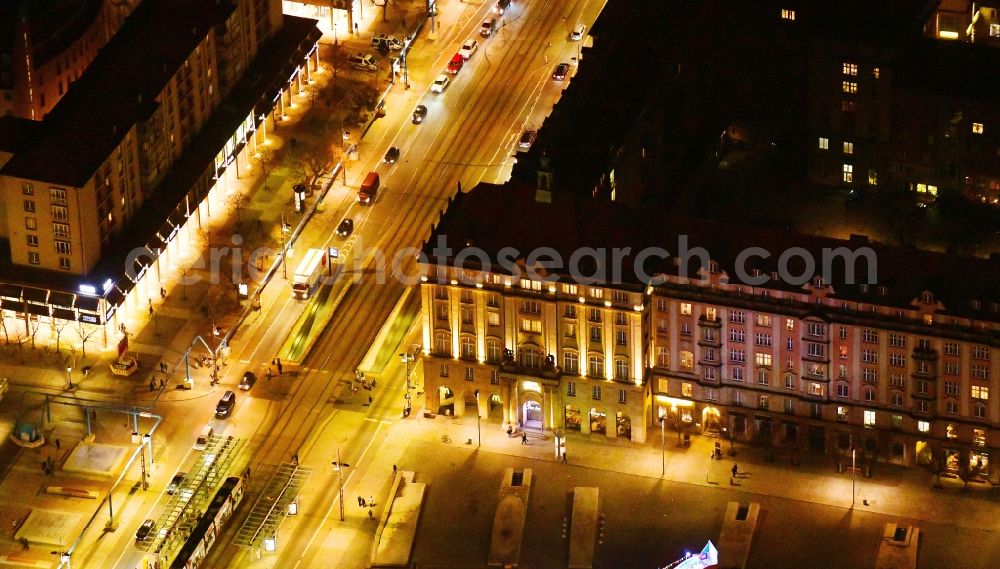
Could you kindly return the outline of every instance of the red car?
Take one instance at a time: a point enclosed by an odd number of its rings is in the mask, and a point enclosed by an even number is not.
[[[465,60],[461,54],[456,53],[448,64],[447,69],[448,73],[457,74],[463,66]]]

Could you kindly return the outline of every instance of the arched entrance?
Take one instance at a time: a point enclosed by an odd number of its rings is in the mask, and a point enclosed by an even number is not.
[[[571,405],[567,405],[565,408],[565,428],[569,430],[581,431],[582,415],[580,409]]]
[[[539,402],[532,400],[528,400],[523,405],[522,413],[523,415],[523,424],[525,428],[539,429],[543,429],[543,416],[541,404]]]
[[[620,412],[616,413],[616,428],[617,436],[627,438],[631,440],[632,433],[631,418]]]
[[[607,433],[606,418],[606,413],[595,408],[590,409],[590,416],[591,432],[605,434]]]
[[[720,430],[720,413],[718,409],[712,406],[706,406],[702,412],[702,430],[703,434],[712,435],[718,435]]]
[[[454,393],[448,386],[441,386],[438,388],[439,400],[439,407],[437,413],[449,416],[454,415]]]

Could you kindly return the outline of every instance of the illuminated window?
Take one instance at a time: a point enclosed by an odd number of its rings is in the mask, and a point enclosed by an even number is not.
[[[1000,37],[1000,24],[990,24],[989,33],[990,37]]]
[[[843,182],[849,183],[853,182],[853,165],[844,163],[842,168],[843,178]]]
[[[857,94],[857,83],[852,81],[842,81],[842,92],[850,94]]]
[[[683,351],[679,353],[680,359],[680,366],[681,370],[687,371],[691,371],[693,369],[694,361],[694,357],[692,352],[688,351]]]
[[[842,70],[844,75],[856,76],[858,72],[858,68],[857,64],[852,63],[844,62],[842,66]]]
[[[873,70],[873,75],[874,79],[879,79],[880,77],[880,68],[878,67],[874,67]]]
[[[683,396],[688,398],[693,397],[693,386],[691,383],[683,382],[681,391]]]
[[[787,20],[794,21],[796,18],[796,14],[794,10],[788,9],[781,9],[781,18]]]
[[[680,313],[683,315],[690,315],[692,312],[692,305],[689,303],[681,303],[680,308]]]
[[[853,142],[843,142],[843,153],[848,155],[853,154],[854,150],[854,146]]]
[[[874,169],[868,169],[868,181],[869,185],[874,186],[878,186],[878,172]]]
[[[929,432],[930,428],[930,426],[929,422],[925,421],[918,421],[918,431],[924,433]]]
[[[820,137],[819,140],[818,144],[820,149],[824,150],[828,150],[829,146],[829,142],[828,138],[822,137]]]
[[[937,198],[938,189],[935,185],[931,185],[920,183],[916,184],[916,192],[919,194],[926,194]]]
[[[973,399],[988,400],[989,398],[989,387],[985,386],[975,386],[975,385],[971,387],[971,395]]]
[[[876,412],[873,410],[864,410],[864,426],[867,428],[871,428],[875,426],[876,420]]]
[[[755,364],[759,366],[766,366],[770,367],[772,364],[772,354],[762,353],[759,352],[755,354]]]
[[[972,132],[975,134],[983,134],[983,129],[984,131],[983,124],[981,123],[975,122],[973,123],[972,124]]]

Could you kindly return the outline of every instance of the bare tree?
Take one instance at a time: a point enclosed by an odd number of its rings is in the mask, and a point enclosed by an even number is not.
[[[55,319],[53,324],[53,328],[55,332],[55,352],[60,352],[60,348],[61,336],[66,327],[68,326],[69,322],[68,320],[60,319]]]
[[[334,121],[328,118],[320,119],[314,118],[302,124],[303,139],[292,154],[295,161],[304,173],[310,173],[313,182],[321,174],[329,169],[336,162],[340,155],[342,144],[342,133],[339,127],[340,121]]]
[[[3,330],[5,342],[5,345],[10,343],[10,338],[8,330],[6,324],[6,317],[0,312],[0,326]]]
[[[36,337],[39,330],[41,322],[38,318],[33,319],[29,318],[28,322],[29,330],[28,332],[31,344],[32,350],[36,349]]]
[[[98,332],[99,328],[95,326],[89,325],[81,321],[77,323],[76,332],[81,341],[82,355],[82,360],[86,362],[86,345],[92,336]]]
[[[263,179],[263,185],[264,189],[267,189],[267,181],[269,173],[272,171],[277,159],[277,155],[274,149],[262,145],[253,156],[253,160],[261,170],[261,174]]]
[[[21,364],[25,363],[23,351],[24,344],[29,341],[29,334],[27,330],[24,330],[19,327],[14,329],[14,342],[18,352],[19,361]]]
[[[241,210],[248,206],[250,202],[249,196],[241,191],[235,191],[230,198],[229,203],[235,214],[237,224],[241,223]]]

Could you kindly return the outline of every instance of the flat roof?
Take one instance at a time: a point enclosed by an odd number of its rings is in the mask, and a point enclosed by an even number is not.
[[[459,193],[449,204],[424,247],[424,252],[434,263],[433,251],[440,236],[445,236],[451,258],[466,246],[479,248],[489,256],[495,272],[499,272],[498,254],[505,247],[515,247],[519,253],[507,257],[524,258],[539,247],[548,247],[558,253],[567,267],[572,255],[584,248],[603,249],[608,260],[614,248],[631,248],[622,255],[620,282],[626,287],[644,287],[649,281],[631,270],[641,250],[658,247],[675,256],[701,246],[727,275],[731,284],[743,283],[736,269],[738,257],[748,247],[758,247],[770,254],[766,258],[752,257],[743,262],[747,274],[756,269],[766,276],[778,270],[778,257],[791,248],[811,254],[818,273],[824,250],[870,248],[876,256],[874,283],[866,289],[859,284],[846,284],[844,260],[833,262],[829,281],[833,288],[832,298],[905,309],[925,290],[932,292],[949,314],[983,320],[1000,321],[1000,312],[991,311],[990,303],[1000,303],[1000,261],[896,247],[859,240],[849,241],[693,218],[664,217],[652,208],[631,209],[623,204],[578,195],[573,192],[552,192],[550,202],[536,200],[536,189],[524,184],[500,185],[481,183],[468,193]],[[643,264],[647,274],[679,275],[680,271],[672,258],[648,257]],[[792,275],[810,274],[800,255],[792,256],[786,272]],[[581,257],[578,274],[592,275],[597,268],[590,255]],[[803,292],[802,286],[770,280],[763,288]],[[869,279],[865,260],[855,263],[857,273],[853,281],[861,283]],[[689,256],[687,275],[696,278],[699,260]],[[609,283],[615,280],[610,273],[597,279]],[[570,271],[553,269],[551,274],[568,275]],[[972,309],[973,299],[981,302],[981,310]],[[877,292],[879,285],[886,287],[884,295]],[[687,239],[682,249],[681,238]]]
[[[18,153],[0,170],[0,174],[37,180],[60,185],[82,187],[134,125],[150,116],[157,106],[155,99],[199,43],[236,8],[233,3],[198,0],[143,0],[113,38],[99,53],[81,77],[71,85],[67,93],[43,120],[41,138],[30,148]]]

